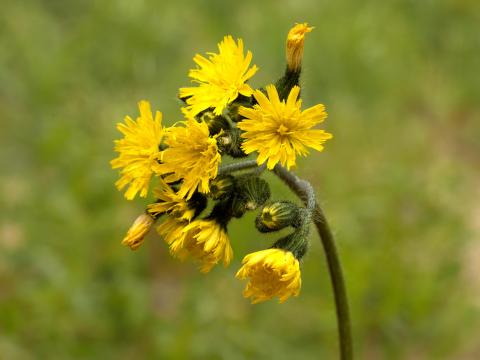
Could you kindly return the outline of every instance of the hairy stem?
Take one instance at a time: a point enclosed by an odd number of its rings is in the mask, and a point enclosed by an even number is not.
[[[316,200],[315,194],[312,185],[308,182],[301,179],[278,164],[274,169],[274,173],[301,199],[312,215],[312,218],[319,234],[323,246],[327,261],[335,300],[338,329],[339,334],[340,356],[341,360],[349,360],[353,359],[353,348],[348,301],[341,263],[340,262],[333,235],[330,229],[322,209]],[[219,175],[224,175],[232,172],[250,169],[257,167],[256,160],[248,160],[223,166],[219,170]]]
[[[314,190],[310,183],[301,179],[278,164],[273,171],[298,197],[302,199],[308,209],[312,211],[314,223],[320,236],[327,260],[335,300],[340,346],[340,358],[343,360],[349,360],[353,359],[353,351],[349,310],[347,295],[342,269],[332,233],[322,210],[315,198]]]
[[[250,169],[257,167],[257,163],[256,160],[245,160],[247,161],[238,162],[226,165],[220,167],[218,172],[218,176],[224,175],[228,174],[232,172]]]

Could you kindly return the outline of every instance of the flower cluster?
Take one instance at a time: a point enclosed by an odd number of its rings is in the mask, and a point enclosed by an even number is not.
[[[264,169],[272,170],[282,166],[289,169],[295,166],[297,157],[307,155],[310,149],[323,151],[323,144],[333,135],[314,127],[328,117],[322,103],[302,110],[299,82],[305,35],[313,29],[306,24],[297,24],[288,33],[286,51],[286,72],[277,82],[255,90],[248,82],[259,69],[252,62],[252,53],[244,50],[243,40],[227,36],[218,44],[218,53],[208,53],[207,57],[197,54],[193,59],[197,66],[188,73],[193,86],[180,88],[179,97],[184,103],[182,110],[185,118],[168,127],[162,124],[162,113],[158,111],[153,114],[150,103],[144,100],[139,102],[139,116],[134,120],[128,116],[117,127],[124,137],[115,141],[115,150],[119,154],[111,163],[112,168],[120,170],[120,179],[115,183],[119,190],[126,189],[125,198],[130,201],[138,195],[144,198],[152,194],[156,200],[147,206],[146,211],[136,219],[122,242],[133,250],[139,248],[156,220],[161,221],[156,230],[167,244],[172,255],[182,260],[191,259],[199,265],[200,271],[207,273],[218,263],[229,265],[234,255],[227,229],[231,218],[240,218],[248,211],[261,210],[254,224],[260,232],[273,232],[287,227],[294,229],[292,233],[274,243],[271,248],[246,255],[236,276],[248,281],[243,295],[256,303],[277,297],[281,302],[299,293],[301,285],[300,263],[307,250],[311,214],[304,208],[288,201],[271,201],[269,184],[261,176]],[[219,166],[225,157],[238,158],[246,157],[255,153],[257,167],[250,171],[236,172],[243,167]],[[210,214],[203,215],[209,201],[213,203]]]

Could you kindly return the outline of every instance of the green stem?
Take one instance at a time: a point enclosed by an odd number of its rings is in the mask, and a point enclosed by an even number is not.
[[[274,173],[305,203],[307,209],[311,212],[313,221],[316,227],[322,242],[328,265],[330,277],[334,293],[339,336],[340,354],[340,360],[349,360],[353,359],[353,346],[348,301],[343,273],[333,235],[331,231],[322,209],[316,200],[315,194],[312,185],[308,182],[301,179],[278,164],[274,169]],[[219,171],[219,175],[227,174],[232,172],[254,168],[258,165],[255,160],[249,160],[223,166]]]
[[[274,170],[275,174],[286,183],[293,192],[302,199],[305,204],[313,213],[313,220],[321,239],[327,260],[332,285],[334,292],[340,347],[340,358],[343,360],[349,360],[353,359],[353,348],[348,301],[342,269],[337,250],[335,245],[334,238],[324,214],[315,197],[313,189],[310,183],[299,178],[281,166],[277,165]]]
[[[218,176],[229,174],[229,173],[237,171],[245,170],[257,167],[257,163],[256,160],[245,160],[247,161],[238,162],[221,166],[218,172]]]

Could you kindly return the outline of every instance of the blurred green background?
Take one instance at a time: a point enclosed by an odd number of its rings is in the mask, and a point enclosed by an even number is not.
[[[260,70],[251,83],[258,87],[277,79],[284,70],[284,41],[289,28],[296,22],[308,22],[317,28],[306,39],[303,80],[305,105],[326,104],[329,115],[324,127],[335,135],[323,153],[315,153],[299,163],[297,172],[313,183],[335,231],[346,274],[352,314],[356,354],[359,359],[480,359],[480,80],[480,4],[477,0],[373,1],[270,0],[266,1],[161,1],[112,0],[96,1],[3,1],[0,13],[0,359],[334,359],[337,353],[336,325],[330,283],[319,239],[313,235],[311,250],[303,266],[302,294],[280,306],[275,301],[253,306],[241,296],[243,285],[233,277],[244,254],[269,246],[276,237],[259,235],[253,227],[254,214],[233,223],[230,229],[236,260],[228,269],[218,267],[205,277],[192,265],[171,259],[164,243],[153,232],[139,251],[133,253],[119,243],[134,218],[144,209],[146,201],[127,202],[113,185],[118,174],[109,167],[114,139],[120,137],[114,126],[127,114],[137,115],[136,101],[148,98],[170,124],[181,119],[176,90],[190,82],[186,76],[195,52],[215,51],[217,42],[226,34],[243,38]],[[272,178],[276,198],[290,197],[286,189]]]

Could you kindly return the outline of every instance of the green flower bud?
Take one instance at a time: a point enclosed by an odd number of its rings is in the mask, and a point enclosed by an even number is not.
[[[248,210],[254,210],[264,204],[270,198],[270,189],[268,183],[264,180],[252,175],[237,177],[237,184],[235,188],[235,197],[233,201],[232,208],[233,216],[240,217]]]
[[[298,206],[292,202],[288,201],[278,201],[265,205],[262,209],[261,213],[257,216],[255,224],[257,228],[260,232],[266,232],[277,231],[288,226],[298,227],[300,223]]]
[[[219,148],[221,152],[229,155],[234,158],[241,158],[247,156],[241,148],[241,144],[243,140],[240,138],[241,133],[240,129],[236,128],[232,128],[227,130],[226,130],[218,137],[217,142]]]
[[[187,202],[189,208],[195,210],[194,217],[192,218],[195,218],[203,212],[203,211],[207,206],[207,197],[201,193],[197,191],[192,196]]]
[[[208,194],[212,199],[216,200],[223,199],[229,196],[233,191],[235,187],[235,178],[231,175],[224,176],[218,177],[210,182],[210,193]]]
[[[230,128],[228,121],[222,116],[216,115],[211,111],[204,111],[199,117],[200,120],[205,122],[208,126],[210,135],[214,135],[219,134],[222,130],[226,130]]]
[[[240,107],[252,107],[253,105],[252,97],[246,97],[242,95],[239,95],[239,97],[233,103],[229,105],[228,109],[228,113],[233,122],[237,122],[241,121],[242,118],[240,114],[238,114],[238,111]]]
[[[301,260],[308,250],[309,244],[308,238],[303,231],[294,231],[294,232],[278,240],[273,244],[272,248],[278,248],[289,251],[293,253],[296,259]]]

